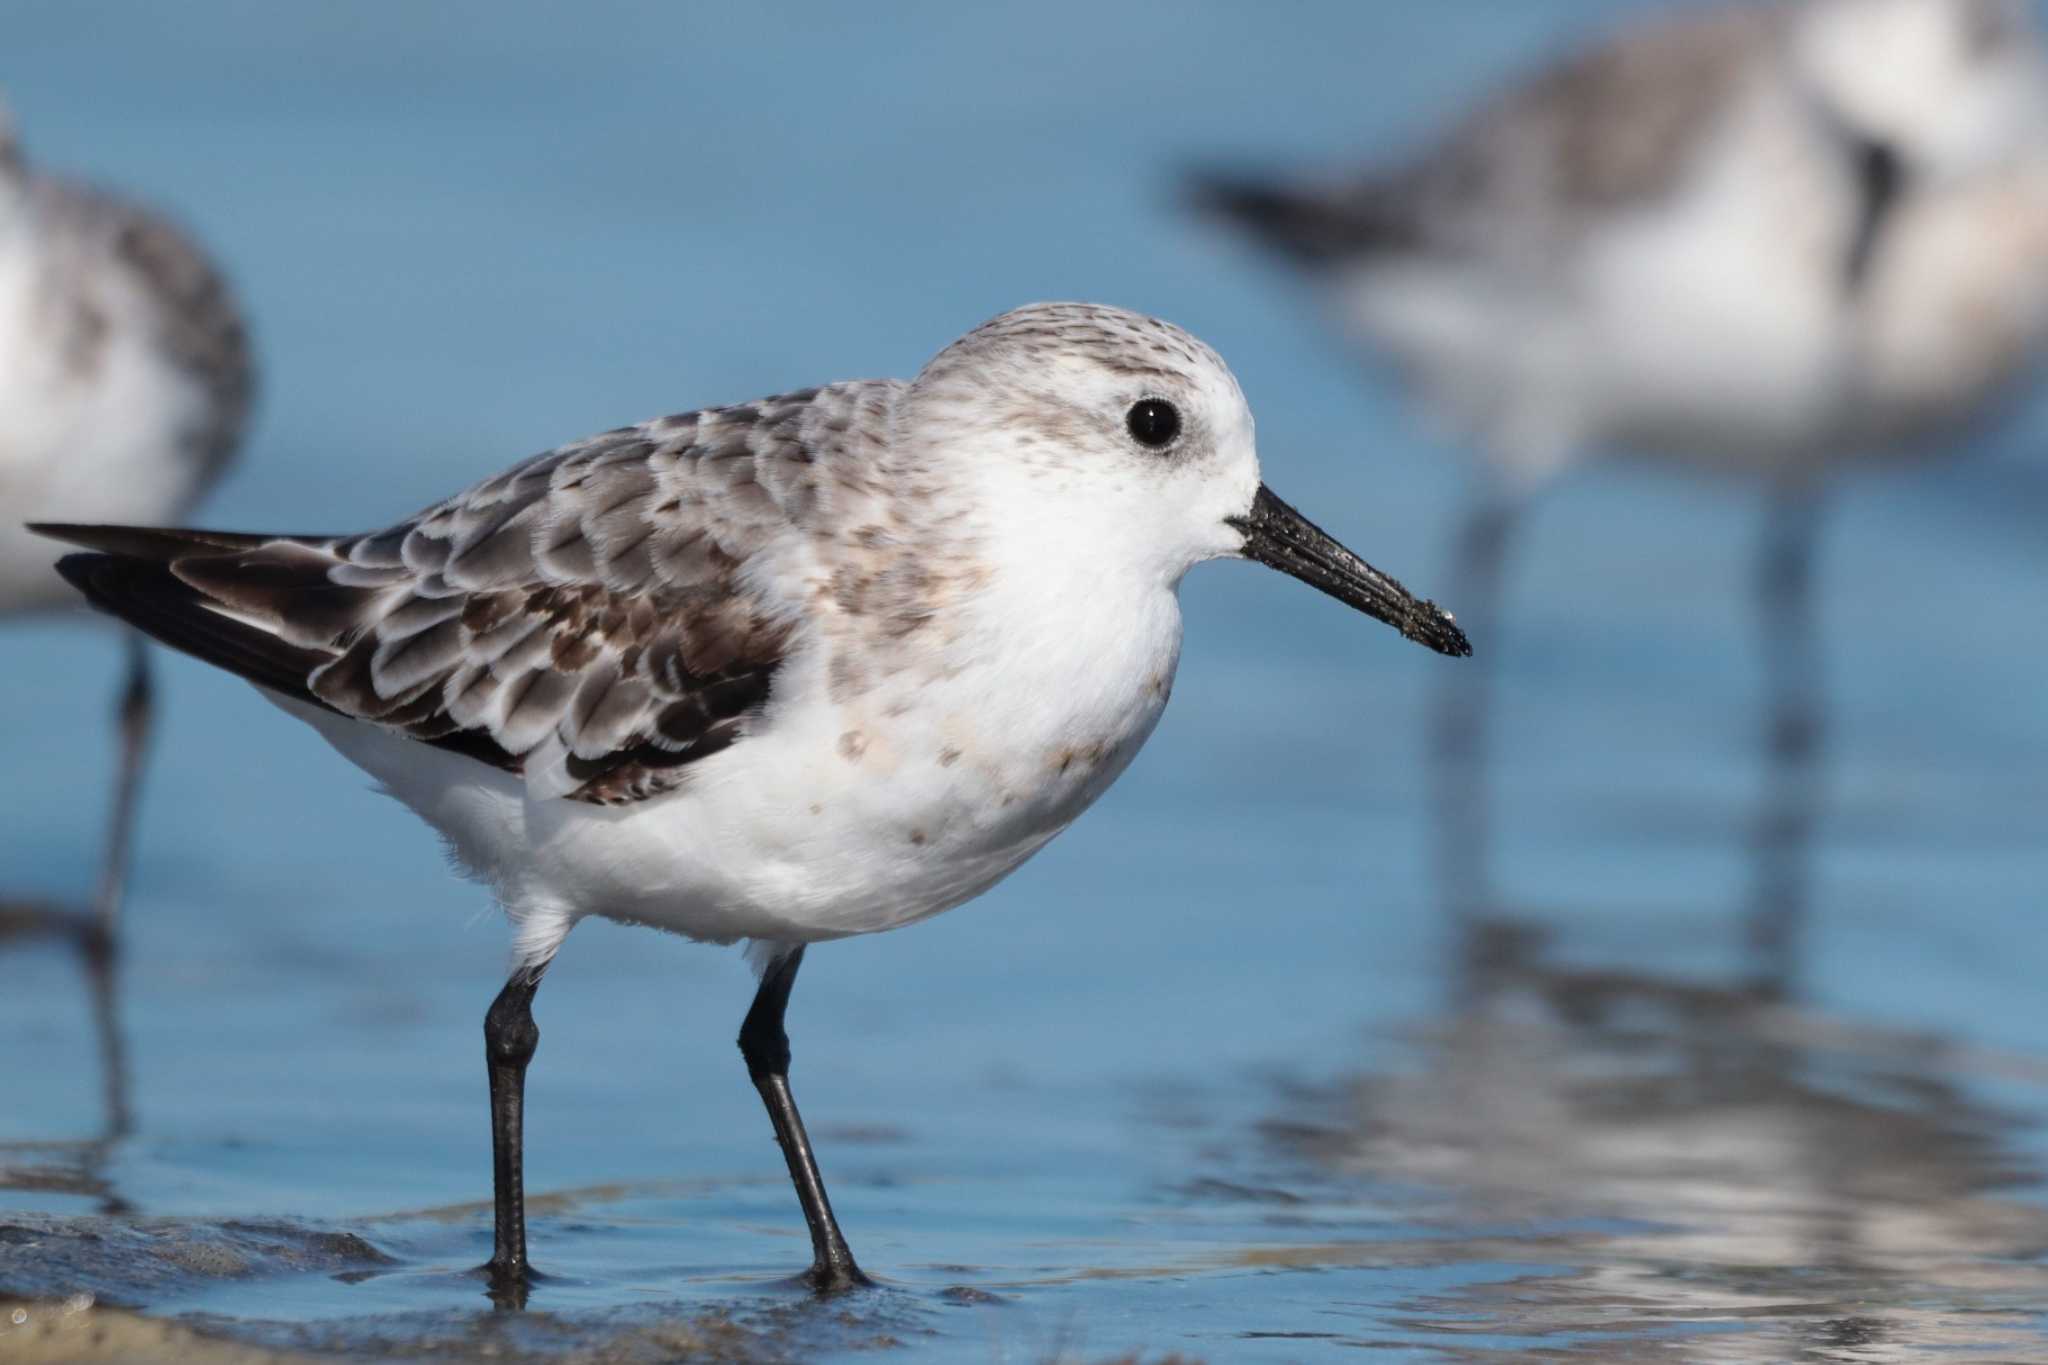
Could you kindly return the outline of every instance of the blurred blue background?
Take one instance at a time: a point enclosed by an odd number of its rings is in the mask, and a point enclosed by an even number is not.
[[[173,209],[228,267],[250,314],[262,364],[261,408],[241,463],[197,520],[226,528],[340,532],[380,525],[533,452],[618,423],[842,377],[912,374],[936,348],[994,312],[1037,298],[1091,298],[1167,316],[1218,347],[1252,399],[1268,481],[1323,525],[1425,594],[1441,579],[1466,465],[1322,327],[1305,291],[1175,202],[1179,171],[1214,162],[1322,166],[1408,148],[1491,84],[1641,3],[1469,0],[1454,5],[705,7],[581,5],[281,6],[255,3],[16,5],[0,18],[0,82],[32,158]],[[849,1235],[870,1270],[918,1289],[983,1276],[1029,1304],[1009,1319],[913,1301],[924,1351],[1178,1348],[1236,1359],[1309,1350],[1243,1334],[1315,1324],[1433,1358],[1415,1295],[1510,1275],[1494,1252],[1401,1269],[1354,1255],[1315,1275],[1246,1270],[1244,1246],[1373,1234],[1410,1216],[1375,1193],[1340,1233],[1277,1230],[1264,1213],[1173,1196],[1250,1148],[1291,1087],[1422,1066],[1407,1028],[1444,1015],[1449,949],[1425,879],[1422,704],[1440,661],[1273,573],[1226,564],[1190,576],[1182,678],[1156,739],[1094,813],[982,901],[916,929],[815,951],[790,1014],[798,1087]],[[488,1145],[478,1025],[503,972],[505,933],[483,894],[448,874],[432,834],[306,731],[224,674],[170,656],[131,899],[123,1000],[140,1126],[110,1157],[109,1179],[147,1214],[347,1221],[488,1198]],[[1833,727],[1801,1008],[2015,1062],[1982,1084],[2024,1120],[1999,1132],[2022,1169],[2042,1156],[2035,1064],[2048,1068],[2048,939],[2040,920],[2048,818],[2041,413],[2029,406],[1966,453],[1854,481],[1829,515],[1821,584]],[[1499,882],[1581,960],[1712,983],[1733,958],[1755,792],[1757,668],[1746,590],[1759,509],[1745,489],[1595,470],[1545,500],[1514,572],[1499,689]],[[572,936],[535,1008],[545,1036],[529,1085],[528,1187],[699,1180],[534,1228],[536,1262],[568,1279],[558,1306],[688,1299],[800,1266],[803,1228],[732,1040],[752,986],[739,955],[593,922]],[[80,898],[99,856],[117,649],[81,618],[0,633],[0,852],[8,891]],[[101,1116],[84,995],[56,947],[0,956],[0,1141],[89,1138]],[[189,1288],[150,1306],[284,1320],[472,1306],[473,1285],[396,1273],[368,1283]],[[482,1211],[401,1245],[407,1265],[463,1266],[488,1250]],[[20,1192],[6,1205],[64,1215],[93,1206],[75,1194]]]

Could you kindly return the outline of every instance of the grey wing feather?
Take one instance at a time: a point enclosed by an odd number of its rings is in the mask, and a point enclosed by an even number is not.
[[[624,428],[547,453],[381,532],[342,538],[275,538],[232,549],[199,540],[168,559],[167,571],[212,613],[211,633],[236,626],[299,661],[305,699],[522,773],[532,794],[610,803],[638,800],[676,785],[687,764],[734,743],[763,704],[793,632],[789,610],[747,586],[745,562],[806,515],[817,493],[811,437],[844,426],[843,412],[892,402],[894,385],[865,384],[801,393]],[[52,528],[59,537],[115,553],[73,560],[119,559],[151,544],[119,529]],[[130,613],[105,590],[94,601],[152,630],[147,611]],[[252,645],[240,638],[213,651],[231,669]],[[210,658],[204,649],[157,629],[172,644]],[[90,565],[66,570],[78,582]]]
[[[1311,263],[1392,252],[1486,255],[1527,251],[1570,241],[1589,219],[1617,208],[1656,202],[1677,184],[1746,75],[1774,52],[1784,15],[1767,7],[1735,6],[1646,23],[1548,68],[1479,109],[1425,156],[1406,166],[1327,186],[1282,187],[1224,175],[1197,184],[1197,201],[1235,221],[1270,245]]]
[[[255,371],[252,349],[238,304],[227,282],[200,247],[184,231],[156,213],[89,186],[39,176],[34,187],[40,211],[59,223],[61,237],[112,259],[136,287],[160,349],[206,395],[201,416],[181,437],[181,450],[199,466],[195,487],[203,487],[222,471],[239,446],[254,395]],[[91,273],[78,272],[73,287],[84,289]]]
[[[169,354],[201,385],[208,396],[208,417],[191,436],[191,448],[202,465],[202,481],[209,482],[223,470],[240,444],[254,395],[255,375],[252,350],[241,313],[225,279],[190,239],[163,220],[141,213],[130,220],[118,238],[119,251],[161,306],[162,339]]]

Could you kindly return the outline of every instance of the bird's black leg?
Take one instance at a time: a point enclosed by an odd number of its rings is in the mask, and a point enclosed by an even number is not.
[[[109,937],[114,934],[132,857],[132,838],[142,768],[153,719],[153,687],[146,645],[138,632],[127,633],[128,666],[116,713],[120,750],[107,849],[95,901],[102,928]]]
[[[517,969],[488,1009],[484,1025],[491,1106],[495,1221],[493,1254],[486,1266],[492,1298],[504,1307],[523,1308],[530,1280],[538,1278],[527,1263],[523,1184],[523,1100],[525,1072],[540,1037],[529,1008],[545,969],[545,965]]]
[[[859,1269],[838,1226],[787,1080],[791,1054],[783,1019],[804,950],[801,945],[770,962],[737,1040],[751,1077],[766,1106],[782,1150],[813,1241],[814,1261],[805,1278],[818,1293],[833,1293],[872,1283]]]

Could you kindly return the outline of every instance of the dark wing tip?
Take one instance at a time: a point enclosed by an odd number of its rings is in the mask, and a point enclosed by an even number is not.
[[[308,677],[330,657],[322,652],[299,647],[212,609],[204,594],[180,579],[166,561],[119,554],[83,552],[66,555],[56,563],[57,572],[79,590],[92,606],[123,621],[161,643],[286,696],[324,706],[307,688]]]
[[[1183,199],[1193,211],[1230,223],[1269,249],[1304,265],[1317,265],[1412,245],[1416,230],[1398,196],[1364,192],[1352,193],[1307,186],[1291,186],[1240,173],[1199,169],[1183,176]]]
[[[1182,198],[1187,207],[1197,213],[1218,218],[1261,234],[1269,233],[1300,215],[1300,200],[1292,192],[1235,172],[1197,168],[1182,175]]]
[[[35,535],[76,545],[89,545],[94,532],[107,528],[78,524],[53,522],[31,521],[23,524],[26,529]]]
[[[252,549],[285,537],[199,530],[50,522],[28,522],[25,527],[34,534],[89,550],[157,562],[166,562],[187,554],[230,553]]]
[[[63,578],[97,605],[96,568],[109,562],[108,557],[96,554],[80,552],[65,555],[56,562],[55,569]],[[31,529],[41,532],[39,528],[31,526]]]

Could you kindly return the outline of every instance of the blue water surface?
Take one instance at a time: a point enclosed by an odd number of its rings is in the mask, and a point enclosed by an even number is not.
[[[770,1355],[1023,1359],[1176,1352],[1219,1360],[1298,1360],[1371,1345],[1395,1359],[1627,1358],[1650,1340],[1678,1359],[1854,1359],[1864,1340],[2042,1358],[2048,943],[2040,918],[2048,826],[2043,421],[2029,408],[1955,458],[1858,479],[1830,507],[1822,574],[1832,752],[1796,998],[1759,1007],[1726,990],[1746,891],[1759,685],[1747,586],[1759,510],[1752,490],[1602,470],[1557,491],[1520,547],[1499,658],[1498,876],[1525,927],[1484,1006],[1452,991],[1462,948],[1427,883],[1422,716],[1443,661],[1264,569],[1210,565],[1184,585],[1188,642],[1172,708],[1124,782],[1025,870],[956,915],[812,952],[790,1015],[798,1089],[855,1249],[888,1288],[845,1325],[778,1285],[808,1255],[802,1225],[732,1039],[753,985],[738,954],[597,923],[578,928],[540,994],[526,1148],[544,1319],[508,1326],[460,1271],[488,1253],[488,1142],[478,1025],[505,966],[501,919],[412,816],[240,681],[164,656],[163,710],[130,905],[120,1001],[137,1126],[108,1144],[87,994],[62,946],[21,944],[0,957],[0,1138],[22,1173],[0,1207],[53,1245],[101,1209],[213,1239],[231,1224],[355,1233],[384,1260],[310,1267],[245,1249],[249,1273],[138,1279],[116,1256],[74,1274],[106,1299],[270,1342],[552,1350],[716,1311]],[[1219,347],[1254,404],[1268,481],[1340,537],[1424,593],[1443,580],[1466,465],[1324,328],[1306,291],[1176,204],[1178,173],[1206,163],[1320,165],[1405,148],[1498,78],[1640,2],[1503,0],[1417,5],[334,6],[27,4],[0,14],[0,79],[32,155],[174,207],[230,266],[261,345],[263,403],[243,462],[203,511],[214,526],[313,531],[374,527],[533,452],[629,420],[851,376],[911,374],[940,345],[996,311],[1038,298],[1093,298],[1168,316]],[[0,856],[9,893],[80,899],[99,857],[117,647],[81,617],[0,634]],[[16,1250],[0,1290],[68,1288]]]

